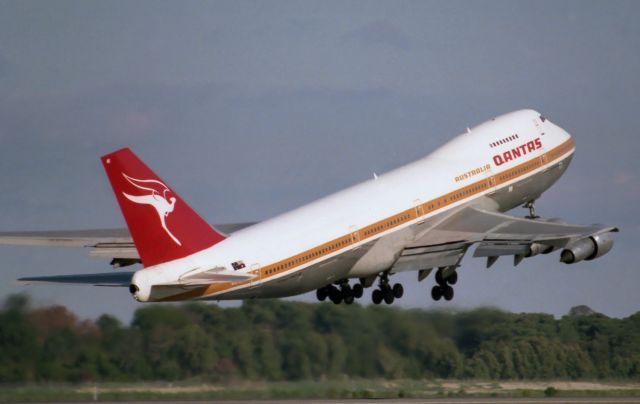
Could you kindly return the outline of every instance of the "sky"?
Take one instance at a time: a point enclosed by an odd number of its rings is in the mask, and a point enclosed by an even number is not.
[[[503,258],[490,269],[469,254],[463,261],[454,302],[433,302],[430,297],[432,278],[417,284],[415,272],[393,276],[405,285],[405,297],[395,303],[405,307],[468,309],[488,305],[516,312],[547,312],[561,317],[574,305],[585,304],[609,316],[624,317],[640,310],[640,272],[636,255],[640,232],[640,164],[636,122],[640,100],[640,2],[631,1],[202,1],[0,1],[0,231],[105,228],[125,226],[98,157],[128,145],[205,218],[213,223],[263,220],[422,157],[469,127],[506,112],[534,107],[574,136],[577,152],[566,174],[537,203],[538,214],[579,224],[604,223],[621,227],[614,250],[600,259],[569,266],[559,263],[557,254],[532,258],[513,268],[511,259]],[[128,321],[139,306],[124,288],[19,285],[14,280],[22,276],[111,271],[106,260],[88,258],[88,250],[44,247],[0,246],[0,299],[16,292],[28,292],[38,304],[64,304],[82,317],[94,318],[107,312]],[[312,293],[296,299],[315,302]],[[512,212],[523,217],[523,208]]]

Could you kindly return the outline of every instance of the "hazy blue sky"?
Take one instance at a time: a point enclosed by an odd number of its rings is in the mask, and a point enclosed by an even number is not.
[[[640,170],[637,125],[640,97],[640,2],[603,1],[442,1],[292,1],[0,1],[0,230],[66,229],[125,226],[99,161],[99,155],[129,145],[210,222],[259,221],[423,156],[464,129],[499,114],[526,107],[537,109],[575,136],[578,152],[568,172],[538,203],[539,213],[585,224],[596,222],[619,225],[622,230],[613,251],[602,259],[573,266],[559,264],[557,255],[529,259],[515,269],[506,258],[487,271],[482,260],[465,257],[454,303],[433,303],[429,296],[432,279],[416,285],[414,274],[398,276],[408,289],[400,304],[412,307],[472,307],[492,305],[515,311],[542,311],[562,315],[573,305],[586,304],[610,316],[626,316],[640,309],[640,269],[636,262],[639,237]],[[84,249],[1,247],[1,295],[26,290],[41,303],[63,303],[84,317],[110,312],[127,320],[137,305],[125,289],[83,287],[19,286],[13,282],[18,276],[109,271],[107,261],[88,258]]]

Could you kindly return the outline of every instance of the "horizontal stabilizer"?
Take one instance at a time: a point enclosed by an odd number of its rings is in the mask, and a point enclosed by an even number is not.
[[[192,273],[187,273],[181,277],[176,285],[193,286],[198,286],[209,285],[215,283],[240,282],[252,279],[257,276],[249,273],[238,273],[226,270],[223,268],[215,268],[208,271]]]
[[[107,273],[82,274],[74,275],[62,275],[54,276],[32,277],[21,278],[17,281],[27,284],[38,283],[82,284],[98,286],[127,287],[130,285],[134,272],[111,272]]]

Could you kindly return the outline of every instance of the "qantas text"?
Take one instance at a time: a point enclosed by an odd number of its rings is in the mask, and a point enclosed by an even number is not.
[[[493,157],[493,161],[496,166],[499,166],[509,161],[515,160],[521,157],[538,149],[542,148],[542,143],[540,137],[535,139],[510,150],[506,151],[501,154],[495,155]]]

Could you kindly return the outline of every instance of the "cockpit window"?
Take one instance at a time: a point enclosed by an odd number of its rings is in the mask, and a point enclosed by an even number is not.
[[[539,117],[542,122],[545,122],[546,120],[546,118],[542,115],[539,116]]]

